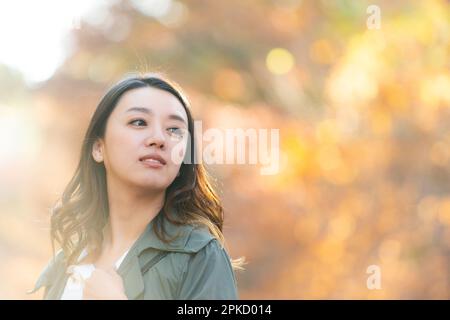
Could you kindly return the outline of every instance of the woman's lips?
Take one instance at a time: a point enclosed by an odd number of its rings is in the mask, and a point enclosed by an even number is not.
[[[154,159],[149,158],[151,159],[147,159],[141,160],[141,162],[145,167],[154,168],[160,168],[164,166],[165,165],[158,160]]]

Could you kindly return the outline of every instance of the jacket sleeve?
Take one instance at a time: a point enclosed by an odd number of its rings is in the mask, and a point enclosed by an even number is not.
[[[232,269],[230,258],[224,248],[223,249],[215,238],[207,244],[207,245],[197,252],[193,253],[182,275],[182,279],[179,290],[178,299],[191,300],[234,300],[238,299],[237,284],[235,275]]]

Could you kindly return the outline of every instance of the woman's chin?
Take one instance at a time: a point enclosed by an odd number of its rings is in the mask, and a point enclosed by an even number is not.
[[[141,181],[135,184],[137,186],[143,189],[151,191],[164,191],[170,184],[169,182],[164,179],[164,181],[155,181],[155,179],[152,179],[152,181],[149,181],[148,179],[145,181]]]

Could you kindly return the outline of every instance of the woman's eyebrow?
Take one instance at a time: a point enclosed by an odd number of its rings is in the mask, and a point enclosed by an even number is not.
[[[126,113],[134,111],[150,114],[153,114],[153,111],[147,108],[141,107],[133,107],[129,108],[126,112]]]
[[[170,114],[169,117],[169,119],[176,120],[181,122],[185,124],[186,125],[187,125],[186,121],[181,116],[174,114]]]
[[[126,112],[126,113],[135,111],[144,113],[152,115],[153,114],[154,114],[152,110],[144,107],[130,107]],[[171,114],[167,117],[170,119],[180,121],[187,125],[187,124],[184,118],[176,114]]]

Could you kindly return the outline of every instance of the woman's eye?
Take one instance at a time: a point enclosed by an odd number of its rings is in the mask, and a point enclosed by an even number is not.
[[[132,121],[128,124],[138,123],[138,122],[146,124],[147,123],[143,120],[141,119],[137,119]]]
[[[170,127],[172,128],[168,128],[168,130],[170,133],[181,137],[182,135],[183,137],[183,130],[181,128],[175,127]]]

